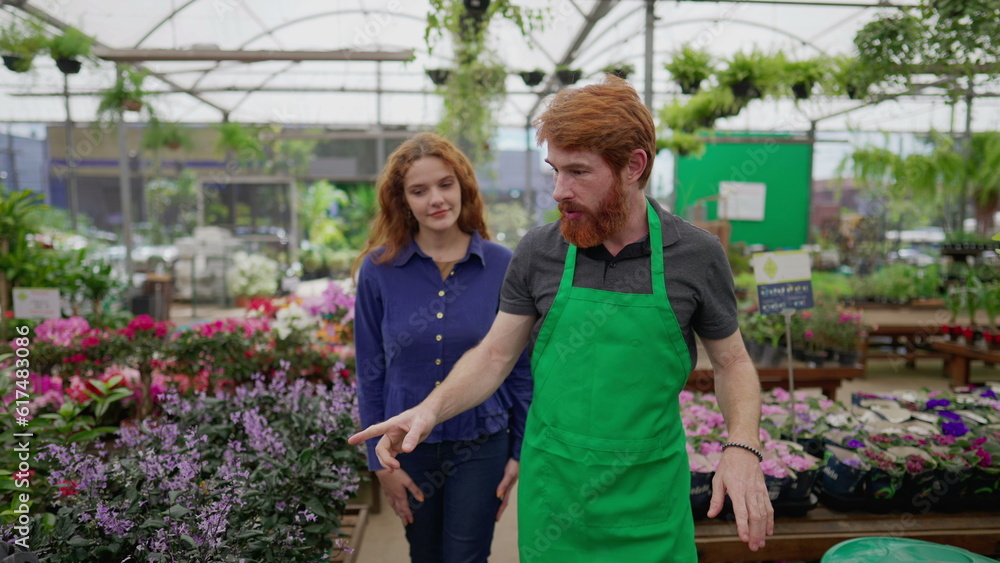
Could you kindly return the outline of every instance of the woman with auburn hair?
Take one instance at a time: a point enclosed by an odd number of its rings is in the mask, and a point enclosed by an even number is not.
[[[513,252],[489,239],[484,206],[471,163],[452,143],[433,133],[421,133],[404,142],[389,158],[378,182],[379,209],[370,236],[359,262],[355,323],[359,404],[364,427],[387,419],[420,403],[444,379],[458,359],[485,336],[497,314],[500,288]],[[435,426],[426,442],[399,456],[401,470],[384,470],[374,452],[377,439],[367,442],[369,468],[374,471],[395,513],[402,519],[413,562],[485,562],[489,555],[495,521],[502,515],[519,472],[519,457],[532,386],[526,353],[522,355],[506,383],[479,406]]]

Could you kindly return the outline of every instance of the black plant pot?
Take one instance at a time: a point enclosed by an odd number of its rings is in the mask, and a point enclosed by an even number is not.
[[[682,94],[687,95],[692,95],[696,94],[699,90],[701,81],[692,82],[682,81],[677,81],[681,89]]]
[[[2,56],[4,64],[9,70],[20,73],[27,72],[30,68],[31,62],[31,58],[25,59],[26,58],[18,55],[4,55]]]
[[[519,73],[523,80],[526,86],[533,87],[539,85],[544,79],[546,73],[539,71],[525,71]]]
[[[65,74],[76,74],[80,72],[82,67],[82,62],[75,59],[61,58],[56,60],[56,64],[60,71]]]
[[[863,89],[857,86],[853,85],[846,85],[845,88],[848,98],[852,100],[859,100],[863,99],[864,95]]]
[[[609,69],[606,73],[611,74],[623,79],[627,79],[630,73],[624,69]]]
[[[810,95],[810,92],[812,85],[811,83],[801,82],[796,83],[791,86],[795,99],[808,99]]]
[[[427,69],[425,72],[430,78],[434,84],[439,86],[444,85],[447,81],[450,75],[450,69]]]
[[[464,5],[467,15],[477,20],[481,20],[485,15],[492,0],[464,0]]]
[[[756,99],[761,97],[761,93],[751,79],[744,79],[729,86],[733,93],[734,97],[744,99]]]
[[[556,74],[561,83],[565,85],[571,85],[579,81],[582,76],[582,70],[565,70],[557,70]]]

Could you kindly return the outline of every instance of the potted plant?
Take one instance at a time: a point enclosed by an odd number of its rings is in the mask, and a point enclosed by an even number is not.
[[[449,69],[439,68],[433,69],[426,69],[425,72],[435,85],[440,86],[446,84],[451,72]]]
[[[828,59],[821,57],[787,62],[784,69],[785,81],[791,88],[795,99],[808,99],[814,86],[822,81],[828,70]]]
[[[635,69],[633,64],[621,62],[610,64],[602,68],[601,71],[608,74],[612,74],[620,78],[625,79],[636,70]]]
[[[555,72],[557,77],[563,85],[571,85],[579,81],[582,76],[582,70],[578,69],[573,69],[566,65],[560,65],[556,67]]]
[[[263,148],[255,130],[247,127],[238,122],[225,122],[215,127],[220,134],[216,144],[216,150],[221,153],[233,152],[241,160],[260,160],[264,154]]]
[[[836,57],[832,62],[831,90],[846,96],[853,100],[861,100],[867,97],[870,84],[860,64],[856,58],[847,56]]]
[[[702,82],[712,75],[712,56],[706,52],[696,49],[686,44],[673,58],[670,62],[664,64],[664,68],[669,71],[679,85],[683,94],[690,95],[697,93]]]
[[[48,40],[43,30],[41,23],[33,19],[26,21],[12,18],[6,26],[0,29],[0,53],[7,68],[15,72],[24,73],[31,69],[32,63],[36,54],[44,48]]]
[[[705,152],[705,143],[698,135],[677,130],[669,138],[657,140],[657,150],[667,149],[674,153],[677,157],[694,156],[699,157]]]
[[[279,266],[276,261],[265,256],[257,254],[249,254],[240,250],[233,257],[233,265],[227,276],[227,289],[230,295],[236,297],[238,304],[245,300],[248,304],[251,297],[266,297],[274,295],[278,291]]]
[[[730,88],[735,98],[745,100],[761,98],[766,95],[773,93],[779,81],[781,70],[785,65],[783,55],[771,56],[755,50],[749,53],[737,52],[729,60],[725,69],[719,71],[717,75],[720,85],[726,86]]]
[[[143,107],[143,100],[147,93],[143,88],[143,83],[149,72],[142,70],[135,70],[129,67],[121,67],[114,85],[105,91],[101,98],[97,111],[98,115],[106,115],[115,114],[122,111],[140,112]]]
[[[519,73],[526,86],[533,87],[538,85],[545,79],[545,73],[541,68],[537,68],[527,71],[523,71]]]
[[[165,147],[170,150],[177,150],[183,148],[186,150],[193,148],[193,143],[190,137],[181,128],[177,123],[167,122],[163,122],[153,116],[150,120],[144,132],[142,142],[142,147],[149,150],[155,151]]]
[[[65,28],[62,34],[54,37],[49,41],[48,48],[50,55],[55,61],[58,68],[65,74],[76,74],[80,72],[83,63],[78,59],[89,57],[94,39],[73,26]]]

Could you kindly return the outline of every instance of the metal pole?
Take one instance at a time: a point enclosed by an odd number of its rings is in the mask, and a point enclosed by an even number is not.
[[[123,109],[118,109],[119,164],[120,194],[121,203],[122,232],[125,248],[125,270],[129,288],[132,288],[133,265],[132,260],[133,243],[132,236],[132,212],[131,189],[126,125]]]
[[[297,263],[299,242],[299,227],[297,214],[298,210],[298,194],[295,179],[290,179],[288,185],[288,192],[290,215],[290,231],[288,239],[289,251],[288,259],[289,265]]]
[[[644,96],[644,103],[646,107],[652,109],[653,105],[653,70],[655,14],[655,0],[646,0],[645,37],[644,71],[645,73]]]
[[[78,229],[78,220],[79,206],[75,168],[76,160],[73,147],[73,123],[71,118],[69,90],[68,85],[68,74],[64,74],[64,93],[66,116],[65,136],[66,144],[67,187],[70,209],[71,227],[74,232]]]
[[[794,439],[796,425],[795,421],[798,416],[794,409],[795,397],[794,374],[793,365],[791,335],[791,316],[795,309],[787,308],[783,310],[786,324],[786,359],[788,366],[788,373],[790,400],[792,404],[790,422],[791,420],[791,433]]]
[[[18,180],[17,165],[15,158],[14,141],[14,137],[12,133],[12,126],[8,123],[7,136],[7,148],[10,177],[10,191],[18,191],[20,188]]]

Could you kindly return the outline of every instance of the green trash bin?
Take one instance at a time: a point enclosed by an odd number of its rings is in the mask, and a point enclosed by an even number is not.
[[[883,537],[863,537],[844,541],[835,545],[824,554],[821,563],[984,563],[996,563],[997,560],[977,554],[961,548],[907,538]]]

